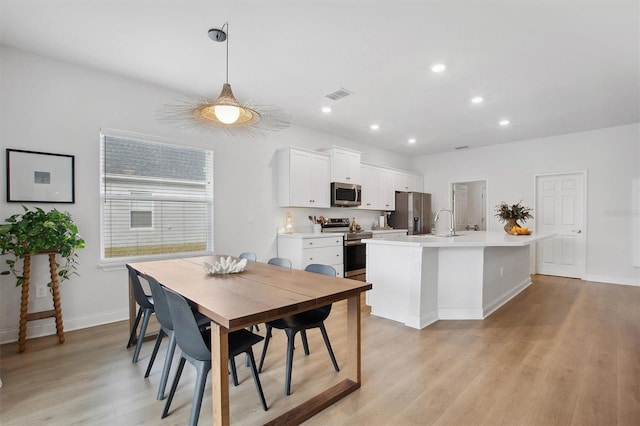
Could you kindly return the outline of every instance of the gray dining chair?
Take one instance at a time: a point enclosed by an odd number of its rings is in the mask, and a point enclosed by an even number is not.
[[[257,261],[257,257],[256,254],[249,252],[244,252],[237,256],[241,259],[246,259],[252,261]]]
[[[156,317],[160,326],[152,354],[146,371],[144,377],[146,378],[149,376],[160,346],[161,342],[165,335],[169,336],[169,341],[157,394],[157,400],[163,399],[170,370],[175,351],[176,344],[176,340],[168,304],[163,288],[159,282],[152,277],[148,275],[147,280],[149,284],[154,301]],[[196,319],[196,323],[201,330],[205,329],[210,325],[211,321],[208,317],[196,311],[193,312]],[[237,382],[237,377],[233,379]]]
[[[130,335],[127,345],[128,349],[136,339],[137,328],[142,317],[142,323],[139,332],[137,336],[137,340],[132,362],[135,363],[138,361],[139,355],[149,321],[151,315],[155,313],[154,301],[152,296],[145,293],[139,278],[138,271],[126,264],[128,270],[129,278],[133,291],[135,300],[139,307]]]
[[[212,358],[210,346],[211,336],[211,330],[201,331],[198,326],[189,305],[184,297],[168,289],[164,288],[174,328],[177,343],[182,352],[176,374],[161,417],[165,418],[167,416],[185,364],[187,360],[195,367],[197,372],[196,385],[192,402],[189,424],[195,426],[198,422],[199,415],[206,384],[207,376],[212,367]],[[244,352],[250,359],[252,375],[264,410],[268,410],[255,364],[252,346],[263,340],[263,337],[250,332],[244,328],[228,333],[228,355],[230,360]]]
[[[270,259],[269,259],[267,263],[273,265],[281,266],[284,267],[291,269],[292,265],[292,263],[289,259],[285,258],[275,257]]]
[[[285,395],[290,395],[294,345],[295,335],[300,332],[303,344],[305,355],[309,355],[309,348],[306,334],[306,330],[315,328],[319,328],[321,332],[336,373],[339,369],[324,325],[324,321],[329,316],[332,305],[330,304],[325,306],[307,311],[287,317],[272,321],[266,322],[266,334],[262,353],[258,369],[261,373],[269,342],[272,336],[272,328],[284,330],[287,336],[287,349],[285,379]],[[331,265],[311,264],[305,268],[305,271],[317,273],[336,277],[336,271]]]

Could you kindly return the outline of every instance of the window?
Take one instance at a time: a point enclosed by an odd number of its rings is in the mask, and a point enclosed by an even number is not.
[[[213,152],[209,150],[184,146],[156,138],[113,131],[102,131],[101,137],[101,257],[103,262],[120,262],[128,260],[205,254],[213,252]]]
[[[149,229],[153,228],[153,209],[152,211],[153,201],[148,201],[137,200],[130,202],[130,229]],[[151,192],[131,192],[132,196],[138,197],[141,196],[151,196]]]

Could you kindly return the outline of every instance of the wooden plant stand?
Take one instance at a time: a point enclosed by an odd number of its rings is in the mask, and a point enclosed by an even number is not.
[[[19,339],[19,352],[24,352],[26,344],[26,329],[27,321],[30,321],[54,317],[56,323],[56,327],[59,343],[64,343],[65,339],[64,334],[58,282],[57,268],[55,258],[56,252],[46,252],[48,253],[29,254],[25,255],[23,273],[24,279],[22,285],[22,292],[20,314]],[[30,313],[27,314],[30,282],[31,255],[46,254],[49,256],[49,262],[51,281],[51,285],[54,309],[52,310]]]

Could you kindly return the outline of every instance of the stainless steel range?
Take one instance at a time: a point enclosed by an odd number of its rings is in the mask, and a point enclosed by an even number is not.
[[[372,233],[368,231],[358,230],[354,231],[350,230],[351,221],[347,218],[330,218],[325,220],[322,226],[322,231],[325,232],[343,233],[344,237],[344,277],[351,279],[362,281],[366,281],[366,245],[361,240],[363,239],[372,238]]]

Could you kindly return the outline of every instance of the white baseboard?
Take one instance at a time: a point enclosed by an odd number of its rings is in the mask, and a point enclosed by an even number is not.
[[[482,309],[476,308],[470,308],[466,309],[460,308],[438,308],[438,316],[440,320],[479,320],[483,319],[483,314]]]
[[[418,329],[422,329],[435,322],[439,320],[437,310],[432,311],[427,314],[420,317],[412,316],[408,317],[405,323],[406,326]]]
[[[129,311],[126,309],[105,313],[94,316],[67,319],[63,315],[63,325],[64,331],[71,331],[110,323],[125,320],[129,318]],[[41,320],[31,321],[27,323],[27,339],[52,335],[56,335],[55,318],[47,318]],[[3,344],[17,341],[19,333],[19,324],[14,328],[0,331],[0,344]]]
[[[483,319],[487,317],[509,301],[518,294],[533,283],[530,276],[508,291],[500,296],[489,304],[483,307]]]
[[[630,278],[601,275],[587,274],[583,280],[602,283],[635,286],[640,286],[640,279],[635,279]]]

